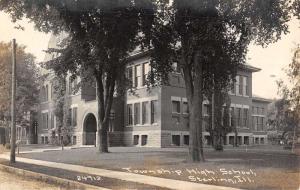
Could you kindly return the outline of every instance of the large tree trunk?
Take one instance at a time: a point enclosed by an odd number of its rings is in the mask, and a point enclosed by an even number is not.
[[[105,116],[104,101],[104,91],[103,87],[102,78],[101,81],[97,81],[97,97],[98,107],[97,130],[98,134],[97,143],[98,151],[101,153],[108,153],[107,133],[107,127],[104,121]]]
[[[97,92],[98,112],[98,124],[97,128],[98,134],[97,142],[98,150],[101,153],[108,153],[108,135],[109,121],[109,117],[113,101],[113,97],[115,86],[116,77],[112,74],[109,78],[101,78],[104,76],[100,75],[97,75],[100,77],[96,77],[97,81]],[[103,80],[105,83],[105,85],[103,85]]]
[[[108,134],[107,130],[108,126],[107,124],[100,124],[101,126],[98,132],[98,148],[99,152],[104,153],[108,153]]]
[[[189,131],[190,135],[189,150],[189,156],[192,161],[197,162],[201,161],[205,161],[204,156],[203,150],[202,131],[202,123],[203,119],[202,114],[203,92],[202,71],[202,64],[198,62],[196,57],[195,62],[195,73],[192,73],[191,69],[187,67],[183,68],[184,75],[186,87],[186,91],[188,103],[191,111],[190,112],[189,120],[190,126]],[[194,78],[193,80],[193,76],[194,74]]]
[[[215,132],[214,149],[218,151],[223,150],[222,137],[222,132],[223,128],[222,121],[223,120],[222,115],[223,102],[222,98],[223,98],[220,91],[216,88],[214,88],[214,105],[213,105],[215,109],[214,108],[215,118],[214,116],[215,123],[214,130]]]
[[[202,107],[201,107],[198,105],[202,102],[202,98],[199,96],[194,96],[191,106],[190,121],[190,131],[189,129],[190,137],[190,141],[189,154],[192,161],[204,161],[203,145],[202,136]]]

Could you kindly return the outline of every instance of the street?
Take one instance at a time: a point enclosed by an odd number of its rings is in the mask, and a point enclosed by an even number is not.
[[[23,178],[14,174],[5,172],[0,170],[0,190],[65,190],[66,188],[59,187],[54,185],[52,185],[34,180],[26,179]]]

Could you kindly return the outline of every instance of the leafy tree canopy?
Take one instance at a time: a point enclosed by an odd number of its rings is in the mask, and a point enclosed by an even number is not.
[[[142,45],[147,44],[149,36],[148,31],[151,25],[155,8],[152,0],[104,0],[92,1],[80,0],[18,1],[19,0],[7,1],[5,0],[0,2],[0,9],[7,11],[12,16],[14,20],[20,19],[25,16],[35,23],[35,25],[40,31],[58,33],[63,31],[67,32],[68,37],[62,41],[60,49],[51,49],[48,51],[57,52],[59,56],[48,62],[48,67],[53,69],[59,76],[69,72],[74,76],[71,77],[72,81],[79,74],[82,80],[95,80],[97,84],[98,106],[98,133],[101,137],[101,142],[98,143],[101,152],[108,152],[107,147],[107,134],[109,114],[112,105],[113,97],[117,81],[121,80],[125,73],[126,59],[131,51],[135,49],[138,44]]]
[[[16,62],[17,60],[17,85],[16,96],[17,118],[17,122],[25,121],[23,117],[25,112],[31,111],[35,109],[35,105],[38,103],[39,99],[38,95],[39,87],[38,81],[39,75],[39,70],[35,62],[35,57],[31,54],[25,52],[25,46],[18,46],[16,51],[17,57]],[[9,118],[10,111],[11,89],[11,68],[12,62],[11,43],[6,43],[0,42],[0,97],[0,110],[1,120]]]
[[[245,58],[248,46],[252,42],[264,46],[277,41],[284,34],[288,32],[288,27],[287,23],[290,19],[291,3],[283,0],[230,0],[226,1],[214,0],[174,0],[171,4],[160,1],[152,30],[151,36],[153,48],[152,59],[153,74],[156,79],[163,82],[168,81],[169,72],[172,71],[172,64],[176,61],[182,72],[185,82],[187,97],[191,112],[190,117],[190,155],[194,161],[200,160],[204,160],[202,144],[202,103],[203,94],[210,96],[214,89],[224,90],[230,86],[230,81],[234,80],[238,67],[245,63]]]

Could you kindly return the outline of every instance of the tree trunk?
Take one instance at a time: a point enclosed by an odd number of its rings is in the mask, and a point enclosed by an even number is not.
[[[108,126],[108,122],[105,123],[107,124],[102,123],[100,128],[98,132],[98,151],[101,153],[108,153],[108,131],[107,133]]]
[[[186,67],[187,68],[183,68],[186,87],[186,91],[188,103],[191,111],[190,114],[189,119],[190,125],[189,132],[190,136],[189,149],[189,156],[192,161],[197,162],[201,161],[203,162],[205,161],[204,156],[203,150],[202,131],[202,123],[203,119],[202,114],[203,92],[202,71],[202,64],[197,61],[197,56],[195,59],[195,72],[194,74],[195,76],[193,80],[191,69]]]
[[[98,134],[97,143],[98,149],[100,153],[108,153],[108,135],[109,121],[109,117],[112,105],[116,79],[113,75],[111,78],[102,78],[102,75],[98,75],[98,77],[96,77],[97,83],[97,92],[98,112],[98,124],[97,128]],[[105,81],[105,86],[103,85],[103,81]]]
[[[234,133],[235,131],[234,143],[234,147],[238,147],[238,145],[237,138],[238,134],[236,126],[235,125],[235,129]]]

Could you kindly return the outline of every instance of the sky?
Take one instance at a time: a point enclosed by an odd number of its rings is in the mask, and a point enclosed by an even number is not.
[[[249,51],[247,57],[247,63],[258,68],[262,69],[261,71],[253,74],[252,80],[253,94],[262,97],[271,99],[278,98],[276,80],[282,79],[286,81],[286,77],[283,68],[287,68],[292,59],[293,49],[295,49],[300,42],[300,20],[294,19],[289,23],[290,29],[290,33],[282,36],[281,40],[264,48],[252,44],[249,48]],[[15,38],[18,44],[22,44],[26,46],[26,51],[35,55],[38,62],[43,61],[45,56],[45,51],[47,48],[50,34],[41,33],[34,29],[34,24],[27,22],[30,20],[24,19],[16,24],[11,22],[10,16],[0,11],[0,41],[8,42]],[[19,24],[24,27],[24,31],[13,28]]]
[[[38,31],[34,29],[34,25],[32,23],[28,23],[29,20],[25,19],[16,23],[12,23],[10,17],[6,14],[0,11],[0,41],[9,42],[14,38],[16,39],[17,44],[21,44],[26,46],[26,51],[35,55],[36,59],[38,62],[43,61],[45,54],[42,50],[47,50],[49,38],[50,38],[50,34],[46,34]],[[14,27],[19,25],[17,24],[19,24],[25,28],[25,30],[23,31]]]

